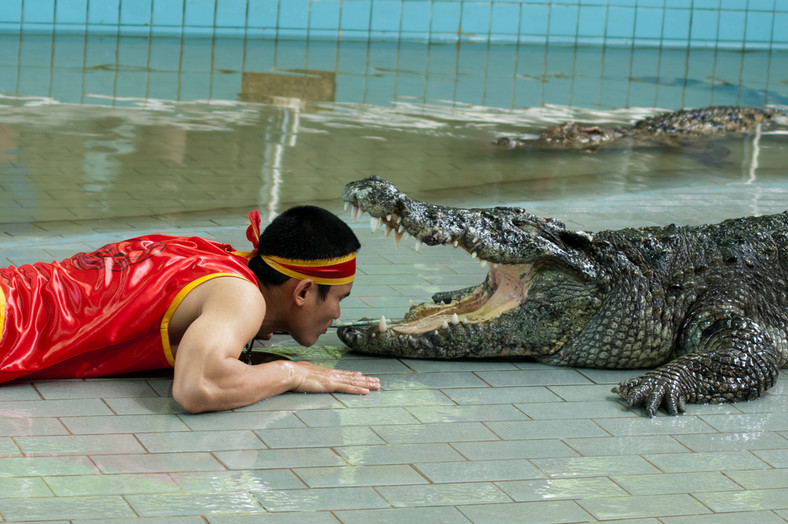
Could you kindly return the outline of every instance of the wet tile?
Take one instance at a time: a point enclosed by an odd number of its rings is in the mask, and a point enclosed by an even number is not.
[[[41,477],[27,477],[23,476],[21,477],[14,477],[6,478],[0,477],[0,490],[1,498],[20,498],[49,497],[53,496],[53,492],[44,481]]]
[[[367,396],[349,395],[336,395],[346,406],[355,408],[370,407],[422,406],[429,405],[449,405],[454,403],[449,398],[440,391],[436,390],[399,390],[389,391],[381,390],[372,392]]]
[[[600,401],[589,401],[581,402],[559,402],[518,404],[514,405],[532,419],[566,419],[589,418],[602,418],[621,417],[632,418],[638,416],[631,411],[626,410],[624,406],[616,402]]]
[[[42,382],[36,386],[41,395],[45,399],[105,398],[154,397],[158,395],[145,380],[128,380],[116,378],[106,379],[67,380]]]
[[[260,503],[266,510],[275,512],[282,511],[311,511],[384,508],[390,505],[374,490],[370,488],[324,488],[317,490],[291,490],[258,492],[254,493]]]
[[[122,398],[112,398],[104,399],[104,402],[111,408],[113,412],[119,415],[136,415],[159,414],[184,414],[187,412],[170,397],[150,396],[152,397]]]
[[[537,371],[482,371],[477,373],[479,377],[494,387],[531,386],[540,386],[560,384],[589,384],[592,382],[574,369],[565,369],[554,368],[550,369],[541,369]]]
[[[405,375],[392,375],[382,377],[381,384],[384,390],[413,389],[463,388],[474,387],[488,387],[487,384],[471,372],[437,372],[435,373],[413,373]]]
[[[769,432],[759,433],[750,432],[746,433],[724,433],[712,434],[678,435],[674,438],[693,451],[726,451],[770,449],[784,447],[788,448],[788,441],[779,436],[777,433]]]
[[[264,411],[299,411],[317,409],[335,409],[344,407],[341,402],[331,395],[320,394],[312,395],[297,393],[286,393],[281,395],[265,399],[252,405],[234,410],[236,413],[240,413]]]
[[[788,446],[783,445],[783,449],[767,449],[755,451],[754,454],[768,464],[775,468],[788,468]]]
[[[224,412],[203,413],[195,415],[187,414],[181,415],[181,419],[185,425],[195,431],[228,430],[245,430],[304,427],[303,423],[292,413],[288,411],[260,412]]]
[[[0,457],[21,456],[22,452],[15,442],[15,441],[10,438],[6,437],[0,437]]]
[[[573,501],[542,501],[540,502],[530,502],[503,504],[467,505],[459,508],[461,512],[475,524],[479,524],[507,522],[517,522],[527,515],[529,524],[552,524],[582,522],[590,521],[592,517]]]
[[[713,511],[718,512],[751,511],[778,509],[785,509],[788,498],[788,489],[783,488],[781,489],[753,489],[737,492],[711,492],[695,494],[695,497]]]
[[[502,360],[434,360],[412,359],[400,359],[401,362],[409,368],[419,373],[436,372],[490,371],[495,370],[516,370],[516,366],[510,362]]]
[[[99,473],[98,468],[85,456],[69,456],[55,457],[11,457],[2,459],[3,466],[0,470],[0,477],[21,477],[55,475],[90,475]]]
[[[549,438],[584,437],[604,436],[608,434],[592,421],[582,419],[580,420],[554,420],[518,421],[488,422],[486,425],[500,437],[506,440],[512,440],[530,438],[536,439]]]
[[[697,515],[678,517],[662,517],[659,521],[665,524],[739,524],[743,522],[756,522],[759,524],[781,524],[785,521],[771,511],[753,511],[751,512],[717,513],[710,515]]]
[[[613,418],[599,419],[595,421],[605,430],[615,436],[671,434],[706,433],[713,433],[715,430],[698,417],[688,416],[665,416],[661,415],[653,418],[640,417],[636,419],[620,418]]]
[[[384,486],[376,489],[393,507],[436,506],[446,506],[462,504],[495,503],[511,502],[510,498],[491,483],[458,483],[456,484],[435,484],[420,486]]]
[[[746,489],[788,488],[788,469],[770,469],[768,470],[750,470],[724,471],[725,475]]]
[[[362,465],[358,466],[348,466],[313,468],[300,468],[293,470],[310,488],[357,486],[371,486],[409,484],[424,484],[429,482],[409,465],[376,465],[367,466]]]
[[[708,424],[720,432],[735,432],[750,431],[758,433],[768,431],[788,431],[788,413],[778,412],[772,413],[751,413],[739,415],[732,414],[728,415],[702,415],[701,418]]]
[[[284,468],[319,466],[330,466],[345,465],[344,461],[331,450],[326,448],[301,448],[297,449],[281,449],[250,451],[223,451],[212,454],[228,468],[242,470],[251,469]]]
[[[61,519],[106,519],[135,517],[135,513],[122,497],[96,496],[86,497],[60,497],[38,498],[33,505],[29,499],[0,499],[0,511],[7,521],[23,521]]]
[[[260,523],[267,524],[336,524],[337,520],[330,512],[300,512],[264,513],[266,514],[238,514],[209,516],[205,517],[210,524],[256,524]]]
[[[741,487],[719,472],[712,471],[708,472],[691,472],[636,475],[625,475],[613,476],[611,479],[632,495],[651,495],[685,493],[694,493],[708,491],[741,491]]]
[[[484,482],[520,479],[528,479],[543,478],[544,474],[532,465],[529,461],[520,459],[511,460],[494,460],[465,462],[433,463],[418,463],[413,465],[434,483]]]
[[[602,520],[630,518],[661,517],[692,514],[705,514],[710,513],[709,509],[690,496],[681,494],[675,495],[636,496],[586,499],[577,502],[596,518]]]
[[[607,475],[641,474],[658,473],[657,469],[639,456],[602,456],[599,457],[538,458],[531,460],[535,465],[550,477],[578,477]]]
[[[473,461],[484,460],[525,459],[551,457],[576,457],[577,453],[565,444],[557,439],[496,441],[486,442],[465,442],[455,443],[452,447],[461,453],[463,457]]]
[[[389,444],[410,444],[434,442],[454,442],[483,441],[487,440],[496,441],[500,438],[482,424],[475,422],[458,422],[456,423],[373,426],[372,429]]]
[[[700,452],[689,454],[684,453],[674,454],[644,455],[647,460],[666,473],[672,473],[696,471],[719,471],[745,469],[768,469],[769,465],[748,452]]]
[[[91,458],[103,473],[151,473],[189,471],[208,471],[224,469],[211,453],[193,453],[167,453],[145,454],[109,455],[96,455]]]
[[[271,448],[327,447],[332,446],[376,444],[384,444],[385,442],[369,428],[357,426],[341,427],[300,428],[294,429],[272,429],[257,431],[257,435]]]
[[[549,385],[548,389],[560,398],[568,402],[599,401],[618,402],[619,397],[611,392],[611,386],[606,384],[602,385],[593,384],[589,385],[584,384],[582,385]]]
[[[122,415],[124,416],[98,417],[93,416],[75,417],[62,417],[61,421],[73,434],[105,434],[122,433],[188,431],[188,427],[175,415]]]
[[[141,495],[129,495],[125,497],[128,502],[139,515],[143,517],[173,516],[182,515],[202,515],[236,513],[252,513],[264,511],[250,493],[215,493],[163,494]]]
[[[347,408],[332,410],[315,410],[298,412],[297,415],[307,426],[314,427],[345,426],[368,426],[374,424],[413,424],[419,422],[407,410],[401,407],[384,408]]]
[[[569,438],[564,440],[568,445],[584,456],[621,455],[635,455],[649,453],[678,453],[690,451],[671,436],[663,435],[647,435],[634,437],[603,437],[581,438]]]
[[[57,496],[62,497],[100,495],[121,495],[141,493],[153,493],[176,492],[180,491],[178,485],[165,473],[155,474],[148,473],[144,474],[132,474],[49,476],[45,478],[47,484]]]
[[[408,411],[422,423],[444,423],[464,421],[477,421],[481,422],[492,421],[526,420],[526,414],[511,405],[500,404],[502,405],[430,406],[408,408]]]
[[[608,478],[602,477],[595,478],[577,478],[526,480],[518,480],[496,483],[497,486],[518,502],[566,499],[578,499],[604,497],[627,496],[626,492]]]
[[[41,396],[31,383],[16,383],[13,382],[0,385],[0,405],[3,402],[11,402],[40,400]]]
[[[265,449],[265,444],[250,430],[224,431],[215,431],[205,431],[145,433],[138,433],[136,437],[148,451],[153,453],[166,452],[213,451],[224,450]]]
[[[61,436],[17,437],[15,440],[25,454],[29,456],[44,455],[88,455],[110,454],[122,452],[129,453],[142,453],[146,451],[132,435],[118,434],[120,435],[83,435]]]
[[[0,402],[0,418],[11,418],[60,417],[74,416],[85,417],[93,415],[111,415],[112,413],[100,399],[88,399],[70,400],[49,400],[19,401],[11,403]]]
[[[408,464],[418,462],[443,462],[464,460],[449,444],[431,444],[406,444],[375,446],[348,446],[335,448],[336,452],[351,465]]]
[[[424,507],[420,508],[401,508],[370,510],[341,511],[335,512],[342,524],[367,524],[371,522],[378,524],[400,524],[404,522],[427,522],[437,524],[454,524],[471,523],[455,507]]]
[[[560,402],[561,399],[544,387],[496,387],[483,389],[478,388],[460,389],[447,389],[444,394],[458,404],[468,405],[481,404],[506,404],[540,402]]]

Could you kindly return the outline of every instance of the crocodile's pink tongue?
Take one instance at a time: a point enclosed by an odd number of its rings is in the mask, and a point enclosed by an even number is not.
[[[490,287],[495,290],[486,300],[479,300],[478,307],[472,310],[463,306],[474,300],[469,296],[467,301],[463,300],[445,305],[435,305],[429,313],[417,319],[401,324],[386,325],[384,330],[390,328],[398,334],[413,334],[448,328],[450,324],[467,323],[476,323],[491,320],[522,303],[527,292],[523,285],[523,277],[530,272],[530,266],[503,266],[490,270]]]

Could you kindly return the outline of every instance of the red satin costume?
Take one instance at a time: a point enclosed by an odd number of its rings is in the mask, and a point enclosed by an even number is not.
[[[247,254],[234,252],[231,246],[199,238],[152,235],[107,245],[92,253],[80,253],[59,263],[40,263],[0,269],[0,383],[19,378],[59,378],[92,377],[172,367],[174,363],[168,332],[169,322],[177,307],[191,290],[201,283],[216,277],[227,276],[242,278],[257,283],[254,274],[247,266]]]

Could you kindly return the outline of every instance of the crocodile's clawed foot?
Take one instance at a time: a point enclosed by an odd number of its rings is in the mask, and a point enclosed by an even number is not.
[[[661,406],[671,415],[676,415],[685,411],[686,407],[686,398],[677,383],[665,377],[657,377],[646,375],[621,382],[617,387],[613,388],[612,392],[618,394],[627,401],[626,406],[628,410],[642,405],[649,417],[654,417]]]

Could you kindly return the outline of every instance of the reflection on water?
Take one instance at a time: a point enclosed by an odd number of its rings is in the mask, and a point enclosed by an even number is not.
[[[233,67],[212,61],[205,78],[195,76],[200,60],[192,60],[168,77],[162,68],[142,67],[136,76],[123,77],[125,65],[106,53],[115,62],[62,69],[54,59],[40,89],[31,81],[33,64],[0,65],[7,74],[13,70],[17,82],[0,81],[0,200],[0,224],[18,231],[45,222],[49,231],[61,224],[122,221],[133,226],[161,219],[183,222],[244,216],[247,209],[258,207],[269,217],[297,202],[317,203],[339,211],[341,189],[348,181],[375,174],[388,178],[412,196],[451,205],[475,206],[593,199],[638,195],[644,200],[681,197],[689,207],[697,194],[707,201],[721,190],[760,204],[745,206],[745,213],[778,211],[779,203],[764,203],[763,195],[783,187],[788,154],[786,121],[742,135],[694,140],[680,147],[612,145],[594,154],[577,151],[504,150],[491,143],[501,135],[534,136],[547,126],[569,120],[606,125],[627,124],[658,111],[687,105],[740,104],[786,108],[785,81],[774,66],[787,58],[776,53],[752,57],[762,68],[739,67],[737,79],[724,79],[720,64],[741,59],[743,54],[714,51],[715,68],[710,80],[676,79],[673,66],[699,61],[700,54],[683,52],[645,50],[622,72],[609,64],[621,52],[630,57],[639,50],[552,49],[500,46],[336,46],[332,48],[267,44],[259,49],[271,60],[254,59]],[[141,53],[169,43],[103,39],[109,47],[127,45]],[[76,99],[61,91],[61,72],[81,79],[82,93]],[[212,87],[204,98],[184,96],[192,84],[207,78]],[[120,96],[135,90],[118,88],[136,78],[146,83],[140,96]],[[112,90],[92,81],[95,74],[112,72]],[[15,43],[47,54],[54,51],[27,38]],[[601,59],[606,65],[591,83],[589,64]],[[174,79],[180,87],[172,96],[157,98]],[[440,65],[432,59],[448,52],[455,60]],[[201,56],[229,56],[227,50],[213,54],[200,43]],[[181,45],[181,56],[198,56],[194,48]],[[99,45],[89,38],[79,45]]]

